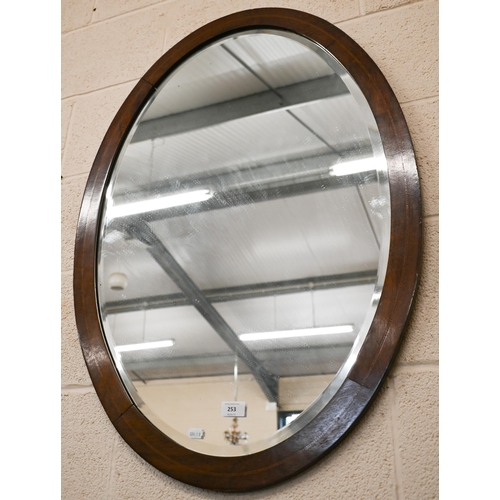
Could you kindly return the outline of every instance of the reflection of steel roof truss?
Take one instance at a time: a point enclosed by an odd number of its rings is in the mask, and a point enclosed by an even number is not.
[[[129,203],[151,197],[159,197],[192,189],[208,188],[214,195],[206,201],[152,212],[123,219],[112,220],[107,230],[117,229],[146,245],[147,251],[182,292],[173,294],[104,303],[102,309],[108,314],[189,305],[194,306],[210,325],[251,372],[269,400],[278,402],[278,377],[272,373],[274,350],[259,351],[260,359],[244,344],[212,304],[218,302],[246,299],[271,295],[375,283],[377,269],[360,272],[206,290],[202,291],[178,263],[148,223],[190,214],[346,187],[355,187],[377,245],[378,239],[358,185],[378,182],[377,171],[366,172],[340,177],[330,175],[329,167],[352,157],[353,150],[358,158],[373,155],[369,136],[352,138],[332,144],[300,118],[300,107],[332,98],[338,103],[337,97],[350,95],[347,87],[337,73],[318,77],[298,83],[283,82],[276,88],[223,44],[222,49],[246,70],[249,79],[259,80],[267,90],[221,102],[209,103],[201,107],[141,121],[132,138],[132,148],[138,147],[141,154],[146,145],[140,142],[182,134],[198,131],[233,121],[276,112],[290,118],[318,142],[306,157],[298,157],[290,150],[281,152],[279,157],[263,159],[264,163],[244,166],[237,164],[223,169],[215,162],[202,173],[191,175],[180,174],[166,182],[154,182],[144,185],[123,185],[126,195],[121,193],[118,185],[114,195],[114,204]],[[219,374],[222,366],[231,366],[235,356],[222,354],[216,355],[168,359],[169,365],[179,375],[179,368],[187,376],[199,375],[198,367],[202,362],[207,374]],[[318,355],[321,359],[320,373],[328,364],[328,373],[334,373],[343,361],[331,359],[333,346],[346,357],[352,345],[344,342],[316,348],[312,351],[300,349],[314,368]],[[140,365],[131,361],[129,368],[139,376],[155,377],[154,373],[167,373],[159,360]],[[189,372],[188,361],[195,369]]]
[[[233,351],[249,368],[266,396],[271,401],[278,402],[278,380],[276,376],[270,373],[238,337],[227,323],[176,261],[167,249],[146,222],[138,222],[127,227],[130,235],[148,246],[148,251],[156,261],[182,291],[186,297],[208,322]]]
[[[208,300],[213,303],[248,299],[272,295],[283,294],[362,285],[375,283],[378,270],[374,270],[326,276],[312,277],[276,282],[250,284],[206,290],[201,291]],[[107,314],[114,314],[189,305],[193,303],[182,293],[161,295],[109,302],[104,304],[103,311]]]
[[[303,105],[327,98],[349,94],[348,90],[338,75],[334,75],[323,77],[252,95],[199,108],[141,122],[132,138],[132,142],[138,142],[192,131],[213,126],[230,121],[273,111],[285,111],[297,106]]]
[[[126,195],[126,202],[142,201],[149,196],[160,197],[195,188],[209,188],[214,190],[213,196],[205,201],[147,213],[147,221],[153,221],[207,211],[284,198],[291,196],[299,196],[311,193],[377,182],[378,178],[376,170],[337,177],[329,175],[329,167],[333,164],[328,161],[332,155],[317,155],[305,159],[276,164],[263,165],[259,167],[235,172],[229,172],[190,179],[177,180],[173,183],[156,183],[149,187],[144,187]],[[119,219],[111,221],[112,228],[119,229],[123,222]],[[125,202],[125,195],[115,197],[115,205]],[[279,171],[285,167],[291,175],[279,176]],[[366,212],[365,202],[358,189],[359,198]]]
[[[259,351],[259,358],[264,366],[272,367],[274,371],[279,370],[278,377],[299,376],[328,375],[333,376],[340,368],[347,357],[352,347],[352,342],[333,342],[327,345],[321,346],[287,349],[271,349]],[[178,357],[159,357],[146,361],[134,361],[132,356],[127,356],[128,353],[122,353],[122,357],[127,360],[127,369],[134,374],[137,380],[146,381],[168,379],[190,378],[225,375],[231,372],[234,366],[234,354],[219,353],[214,355]],[[300,362],[275,364],[278,358],[300,359]],[[252,372],[241,362],[238,369],[239,373],[246,374]]]

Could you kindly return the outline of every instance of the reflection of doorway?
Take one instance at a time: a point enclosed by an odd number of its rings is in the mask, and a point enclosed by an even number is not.
[[[291,422],[301,414],[302,410],[299,410],[295,411],[278,411],[277,415],[278,417],[278,429],[280,429],[291,423]]]

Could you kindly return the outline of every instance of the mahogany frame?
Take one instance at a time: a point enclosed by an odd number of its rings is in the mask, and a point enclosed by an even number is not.
[[[114,118],[99,149],[88,179],[82,202],[76,237],[74,271],[74,297],[76,321],[83,353],[95,389],[109,418],[124,440],[144,459],[159,470],[178,480],[197,487],[226,492],[244,492],[268,487],[296,475],[318,461],[344,438],[368,407],[380,387],[394,360],[408,320],[418,281],[421,256],[421,202],[419,182],[414,153],[407,125],[396,97],[378,67],[362,48],[338,28],[323,19],[300,11],[277,8],[262,8],[229,15],[203,26],[178,43],[160,58],[138,82]],[[152,425],[137,408],[125,389],[107,349],[99,317],[96,288],[96,259],[99,234],[99,222],[106,188],[115,162],[128,133],[140,111],[167,75],[195,51],[223,37],[242,30],[261,28],[286,30],[306,37],[318,43],[331,52],[351,74],[368,101],[378,126],[387,160],[391,198],[391,237],[387,271],[379,305],[365,341],[351,370],[338,391],[319,414],[291,437],[268,449],[245,456],[231,457],[207,456],[184,448]]]

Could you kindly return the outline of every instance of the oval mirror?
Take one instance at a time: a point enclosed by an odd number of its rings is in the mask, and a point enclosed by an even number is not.
[[[75,306],[83,352],[98,395],[117,430],[136,451],[158,469],[189,484],[224,491],[247,491],[276,483],[306,468],[334,446],[359,418],[380,385],[396,353],[417,284],[420,238],[420,194],[412,146],[402,113],[386,80],[365,52],[337,28],[314,16],[284,9],[258,9],[228,16],[199,29],[164,55],[137,84],[110,127],[92,169],[82,205],[75,252]]]

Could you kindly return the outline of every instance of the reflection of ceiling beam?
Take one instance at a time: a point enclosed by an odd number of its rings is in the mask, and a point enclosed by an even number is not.
[[[349,93],[347,88],[339,76],[333,75],[319,78],[291,85],[277,89],[282,98],[272,91],[267,91],[244,97],[211,105],[196,109],[145,121],[140,123],[131,141],[138,142],[187,132],[250,116],[278,110],[285,110],[308,103]]]
[[[269,401],[278,402],[278,378],[266,370],[261,363],[235,333],[177,262],[145,221],[131,222],[127,226],[127,231],[130,235],[148,246],[148,251],[154,259],[182,291],[190,302],[200,313],[241,360],[247,365]]]
[[[306,376],[328,374],[335,374],[346,360],[354,342],[333,342],[327,345],[303,347],[260,351],[259,357],[264,365],[272,366],[273,370],[281,377],[294,376]],[[194,356],[163,359],[150,359],[146,362],[134,361],[132,353],[128,353],[127,366],[134,372],[132,380],[148,381],[173,378],[173,379],[197,377],[227,375],[232,373],[234,366],[234,354],[221,354],[209,356]],[[245,366],[239,366],[239,373],[243,375],[251,372]]]
[[[156,180],[145,185],[126,186],[121,194],[116,185],[113,194],[113,201],[116,205],[141,201],[147,198],[165,196],[176,194],[180,191],[200,189],[206,187],[218,192],[240,189],[264,189],[270,185],[296,184],[308,180],[331,179],[330,168],[338,162],[340,158],[350,158],[350,160],[364,159],[373,157],[373,152],[369,143],[363,142],[356,142],[341,150],[336,154],[323,150],[318,151],[310,155],[271,161],[243,166],[236,165],[220,169],[200,172],[178,178],[163,180]],[[344,187],[353,186],[358,182],[366,183],[379,181],[377,175],[372,171],[345,175],[335,178],[339,181],[332,187]],[[354,149],[357,156],[352,156]]]
[[[242,300],[273,295],[278,295],[336,288],[374,284],[376,280],[377,270],[374,270],[315,277],[309,277],[291,280],[243,285],[238,286],[203,290],[203,294],[210,303],[225,302],[237,300]],[[117,314],[135,311],[192,305],[182,292],[173,294],[152,296],[104,303],[105,314]]]
[[[230,191],[238,189],[261,189],[271,184],[287,184],[322,178],[330,176],[330,167],[338,161],[339,156],[322,150],[312,154],[295,158],[284,158],[272,161],[268,160],[262,163],[243,166],[235,165],[223,168],[199,172],[179,178],[166,178],[152,182],[148,180],[148,185],[138,185],[126,187],[123,193],[117,192],[116,187],[113,196],[114,204],[130,203],[152,197],[165,196],[188,190],[200,189],[200,187],[209,188],[216,192]],[[359,146],[359,150],[369,155],[371,151],[368,145]]]
[[[274,200],[294,196],[298,196],[345,187],[352,187],[359,183],[376,182],[378,178],[375,170],[341,177],[334,177],[326,175],[322,178],[310,179],[298,179],[284,183],[278,181],[258,186],[251,185],[224,191],[215,191],[213,196],[208,200],[197,203],[148,212],[146,217],[149,222],[166,219],[172,217],[178,217],[206,211],[229,208],[249,204]],[[122,226],[129,223],[119,218],[111,222],[114,229],[122,230]],[[200,189],[207,187],[199,184]]]
[[[286,92],[282,92],[282,88],[274,88],[270,82],[266,81],[266,78],[248,64],[225,45],[221,43],[221,47],[237,61],[251,74],[269,89],[273,93],[279,98],[285,106],[286,113],[310,133],[328,147],[332,152],[337,153],[336,149],[330,144],[315,130],[290,110],[293,108]],[[316,80],[325,80],[325,85],[338,85],[340,89],[344,89],[346,94],[350,93],[344,85],[340,83],[340,79],[336,74],[331,77],[323,77]]]

